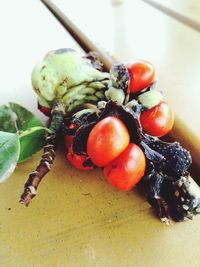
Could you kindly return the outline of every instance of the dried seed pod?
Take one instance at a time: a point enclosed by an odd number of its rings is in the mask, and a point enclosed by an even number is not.
[[[76,153],[86,153],[86,146],[88,137],[90,132],[96,123],[102,119],[109,116],[115,116],[124,122],[131,136],[131,142],[137,143],[142,149],[146,157],[147,163],[147,168],[144,176],[139,184],[147,198],[148,201],[156,211],[159,217],[164,223],[169,224],[171,218],[176,221],[181,221],[186,218],[190,218],[195,214],[200,213],[200,190],[189,174],[188,169],[192,162],[190,153],[177,142],[171,143],[164,142],[159,139],[143,133],[139,120],[141,110],[141,106],[135,101],[124,106],[112,101],[110,101],[101,107],[100,111],[96,113],[97,117],[83,125],[76,131],[73,148]],[[182,202],[184,198],[187,202]]]

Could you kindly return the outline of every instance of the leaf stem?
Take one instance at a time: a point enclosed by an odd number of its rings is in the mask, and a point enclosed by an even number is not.
[[[60,130],[65,114],[65,105],[59,101],[54,104],[52,111],[52,115],[51,122],[49,128],[51,132],[46,138],[43,155],[42,156],[39,164],[36,168],[32,173],[30,173],[29,177],[24,186],[24,192],[21,194],[20,201],[23,205],[28,206],[31,201],[31,200],[37,193],[37,189],[42,179],[50,170],[56,155],[56,138]]]

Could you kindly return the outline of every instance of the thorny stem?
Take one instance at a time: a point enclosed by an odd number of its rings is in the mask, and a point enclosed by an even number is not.
[[[36,193],[37,193],[37,189],[42,179],[50,170],[54,160],[56,153],[55,154],[56,146],[56,137],[60,130],[63,119],[65,115],[65,107],[62,103],[58,102],[56,102],[52,110],[52,116],[49,128],[52,132],[51,134],[46,137],[45,145],[44,147],[44,151],[39,164],[36,168],[32,173],[30,173],[29,177],[24,186],[24,191],[20,197],[20,201],[23,205],[28,206],[31,201],[32,198],[35,197]]]

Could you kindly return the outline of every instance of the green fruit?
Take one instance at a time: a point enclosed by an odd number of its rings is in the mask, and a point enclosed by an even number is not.
[[[40,98],[45,100],[52,103],[55,99],[60,99],[67,93],[69,89],[81,84],[96,81],[100,81],[109,78],[109,74],[98,70],[93,67],[90,61],[75,51],[71,49],[58,49],[60,50],[53,51],[47,54],[43,61],[35,66],[32,73],[32,84],[34,89]],[[97,85],[100,86],[100,84]]]
[[[116,88],[114,87],[110,87],[105,93],[105,95],[107,99],[107,100],[111,100],[115,101],[120,104],[123,104],[125,97],[124,91],[121,89]]]
[[[149,91],[139,95],[137,98],[137,99],[145,108],[150,109],[157,105],[163,100],[163,96],[161,92],[156,90],[153,90]]]

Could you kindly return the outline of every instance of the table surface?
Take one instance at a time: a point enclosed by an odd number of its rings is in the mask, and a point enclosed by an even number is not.
[[[29,208],[25,208],[18,203],[18,199],[21,192],[28,173],[34,169],[38,162],[41,152],[35,155],[31,160],[19,165],[12,176],[4,183],[0,185],[0,218],[0,266],[9,267],[27,266],[32,267],[59,266],[84,266],[91,267],[96,266],[129,267],[159,266],[163,267],[174,266],[186,267],[190,266],[197,267],[200,261],[199,247],[200,239],[200,216],[191,221],[175,224],[169,227],[162,224],[155,216],[147,203],[136,190],[126,193],[118,191],[107,184],[104,179],[101,170],[96,170],[89,172],[82,172],[74,169],[66,160],[66,149],[60,145],[52,171],[45,178],[40,186],[38,196],[34,199]],[[57,48],[69,46],[81,51],[80,47],[70,37],[56,20],[39,1],[32,1],[21,0],[20,4],[10,0],[4,2],[3,7],[0,11],[2,42],[0,67],[4,74],[1,78],[0,91],[0,104],[4,104],[8,101],[14,101],[25,106],[44,119],[36,109],[36,99],[30,85],[30,74],[33,67],[47,51]],[[161,14],[154,17],[157,12],[149,7],[146,16],[152,15],[150,25],[157,24],[157,16],[163,23],[150,33],[152,42],[147,46],[142,42],[141,48],[135,36],[135,49],[129,54],[132,58],[136,56],[148,59],[155,63],[158,67],[159,86],[169,88],[165,93],[175,108],[180,107],[179,101],[185,101],[185,96],[180,95],[174,100],[170,97],[175,87],[178,93],[187,89],[196,92],[199,82],[197,52],[199,37],[196,33],[168,18]],[[113,51],[123,60],[129,60],[128,54],[131,50],[132,41],[128,43],[128,31],[124,27],[130,20],[130,15],[125,16],[128,7],[124,5],[114,10],[110,19],[110,36],[107,32],[107,50]],[[103,28],[97,18],[95,22],[99,31],[99,37],[94,39],[98,42],[102,41]],[[157,29],[160,33],[160,52],[154,48],[154,39],[157,35]],[[105,22],[111,9],[110,4],[102,0],[102,5],[107,5],[104,16]],[[88,28],[88,35],[94,34],[87,21],[81,26]],[[196,100],[188,97],[189,104],[196,108]],[[184,61],[181,57],[189,43],[192,48],[186,52]],[[162,35],[162,26],[169,33],[171,37]],[[69,12],[72,16],[70,9],[78,2],[74,0],[69,8]],[[138,33],[136,25],[132,25],[132,31]],[[182,37],[182,46],[175,42]],[[181,80],[187,74],[188,80]],[[81,12],[77,11],[77,16],[81,16]],[[189,62],[187,67],[182,63]],[[193,73],[191,67],[196,66]],[[137,11],[142,11],[139,5]],[[121,23],[116,19],[121,18]],[[187,36],[187,41],[182,36]],[[8,24],[8,13],[10,19]],[[106,39],[102,44],[106,44]]]

